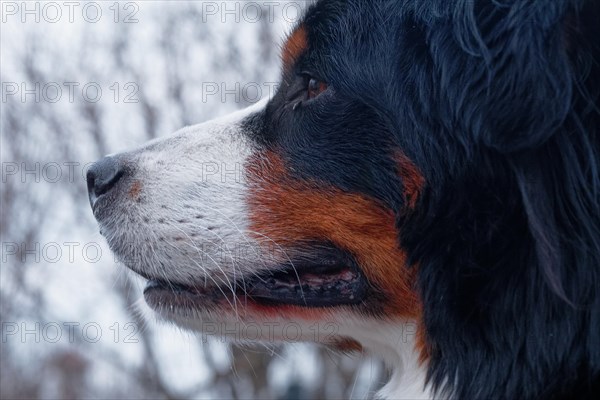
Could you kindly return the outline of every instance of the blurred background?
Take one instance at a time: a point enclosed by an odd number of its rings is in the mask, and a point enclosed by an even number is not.
[[[1,2],[0,73],[2,96],[0,116],[2,172],[0,214],[1,221],[0,316],[2,331],[0,369],[0,398],[157,398],[249,398],[272,399],[371,398],[386,376],[379,362],[364,356],[344,356],[307,344],[240,348],[217,338],[194,335],[159,323],[139,311],[142,283],[115,261],[99,232],[89,207],[84,176],[87,166],[100,157],[244,107],[275,93],[279,75],[279,45],[306,6],[306,2],[162,1],[116,2]]]

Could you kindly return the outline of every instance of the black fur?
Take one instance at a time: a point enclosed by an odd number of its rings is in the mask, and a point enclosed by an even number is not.
[[[407,250],[412,265],[418,265],[418,290],[424,305],[424,317],[430,349],[429,378],[439,393],[463,399],[511,398],[590,398],[600,393],[600,143],[600,2],[593,0],[467,0],[341,1],[325,0],[310,8],[304,21],[309,33],[309,50],[284,77],[284,85],[262,115],[254,117],[251,124],[261,144],[281,150],[297,174],[377,198],[397,211],[401,245]],[[427,183],[414,212],[405,213],[402,187],[391,155],[399,149],[416,164]],[[302,82],[303,71],[330,84],[328,92],[292,111],[289,94]]]

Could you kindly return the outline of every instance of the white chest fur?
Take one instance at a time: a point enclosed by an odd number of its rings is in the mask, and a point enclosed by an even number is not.
[[[372,321],[368,324],[358,322],[348,331],[348,335],[360,342],[366,350],[383,358],[386,365],[392,372],[390,380],[377,394],[377,398],[394,400],[405,399],[430,399],[434,397],[430,389],[425,383],[426,375],[426,363],[419,362],[419,355],[415,346],[417,329],[415,321],[409,320],[404,320],[399,322],[389,323],[376,322]]]

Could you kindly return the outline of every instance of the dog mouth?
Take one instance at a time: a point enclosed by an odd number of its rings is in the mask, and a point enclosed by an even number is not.
[[[255,301],[274,304],[285,304],[312,307],[321,307],[354,304],[362,302],[366,287],[364,278],[358,269],[342,265],[321,265],[315,266],[291,268],[255,278],[250,283],[246,295]]]
[[[189,284],[177,283],[150,277],[144,290],[144,298],[151,308],[161,309],[167,306],[188,309],[208,309],[224,302],[242,304],[250,302],[268,306],[289,305],[305,307],[328,307],[359,304],[364,301],[368,288],[367,279],[354,262],[341,262],[337,259],[324,261],[320,259],[313,262],[302,261],[266,271],[226,284],[219,284],[209,280],[201,283]]]

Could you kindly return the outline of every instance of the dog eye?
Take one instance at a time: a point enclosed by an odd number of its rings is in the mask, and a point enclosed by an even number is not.
[[[316,97],[327,89],[327,84],[313,77],[310,77],[307,88],[307,97],[308,99],[312,99]]]
[[[286,97],[293,110],[296,110],[307,102],[315,98],[328,89],[328,84],[320,80],[305,72],[298,75],[294,84],[289,87]]]

